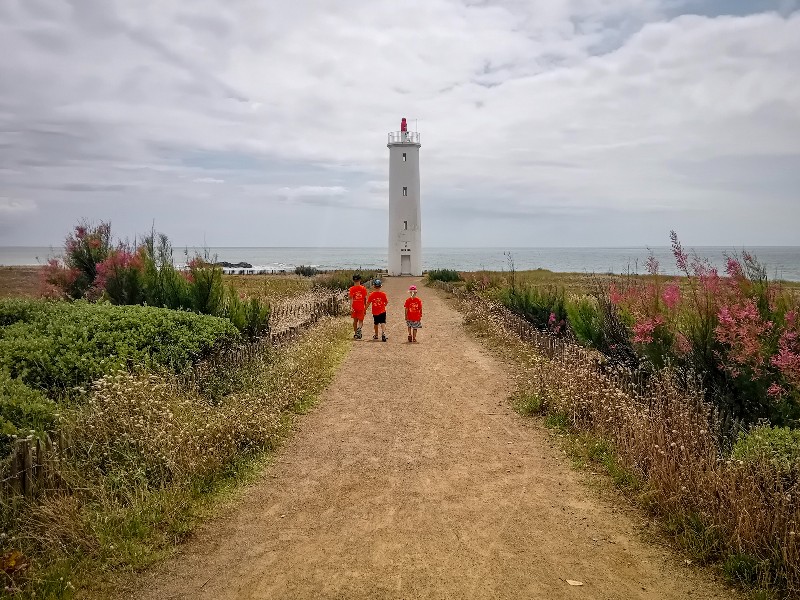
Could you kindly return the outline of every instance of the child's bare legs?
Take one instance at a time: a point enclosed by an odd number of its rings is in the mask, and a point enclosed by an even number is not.
[[[358,327],[359,322],[358,319],[353,319],[353,326],[354,334],[358,332],[359,326]]]
[[[408,341],[411,342],[413,338],[412,337],[412,329],[409,325],[408,328]]]
[[[412,330],[412,341],[415,342],[416,342],[417,330],[418,329],[414,328]]]
[[[377,339],[379,330],[379,326],[378,324],[374,324],[374,338]]]

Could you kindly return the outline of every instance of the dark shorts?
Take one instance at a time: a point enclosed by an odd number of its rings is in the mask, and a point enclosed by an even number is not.
[[[373,315],[374,324],[376,325],[381,324],[385,324],[386,322],[386,318],[387,314],[388,313],[384,312],[382,313]]]

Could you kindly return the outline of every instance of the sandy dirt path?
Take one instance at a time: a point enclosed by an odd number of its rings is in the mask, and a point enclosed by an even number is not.
[[[641,541],[630,518],[585,486],[543,431],[508,408],[509,380],[504,367],[464,331],[461,317],[436,291],[421,289],[426,314],[418,345],[407,344],[401,308],[410,279],[389,279],[384,289],[389,294],[389,342],[353,341],[354,347],[318,406],[305,418],[260,482],[248,489],[227,513],[207,524],[171,561],[137,580],[135,597],[146,599],[432,598],[627,599],[730,598],[731,592],[662,549]],[[583,586],[570,586],[566,580],[581,581]]]

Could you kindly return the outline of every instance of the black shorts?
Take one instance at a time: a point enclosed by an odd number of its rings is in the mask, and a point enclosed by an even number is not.
[[[374,324],[376,325],[381,324],[385,324],[386,322],[386,318],[387,314],[388,313],[384,312],[376,315],[373,315]]]

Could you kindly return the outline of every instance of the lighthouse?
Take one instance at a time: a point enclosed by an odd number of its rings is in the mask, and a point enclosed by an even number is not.
[[[389,132],[387,145],[390,152],[389,187],[389,226],[388,249],[388,275],[422,275],[420,185],[419,162],[420,136],[418,132],[408,131],[406,118],[401,119],[400,131]]]

